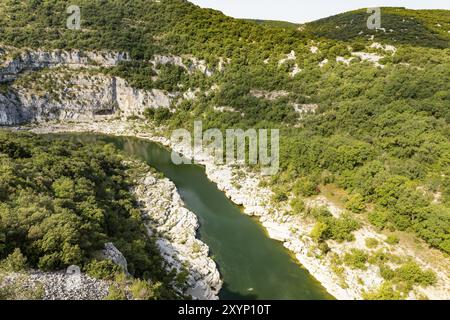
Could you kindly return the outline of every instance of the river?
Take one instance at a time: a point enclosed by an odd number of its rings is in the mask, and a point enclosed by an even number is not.
[[[200,239],[209,246],[211,255],[218,265],[224,284],[220,294],[220,299],[299,299],[304,300],[333,299],[319,283],[303,268],[280,242],[270,239],[264,229],[256,219],[243,214],[240,208],[232,203],[207,177],[203,167],[196,165],[173,165],[170,156],[170,151],[159,144],[137,138],[108,136],[95,134],[64,134],[55,137],[75,139],[81,142],[93,143],[99,141],[111,143],[128,155],[146,162],[175,183],[182,198],[187,208],[196,214],[200,222],[199,235]]]

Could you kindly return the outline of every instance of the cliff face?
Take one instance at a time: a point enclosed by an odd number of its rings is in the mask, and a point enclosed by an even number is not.
[[[0,82],[10,81],[16,79],[20,73],[28,71],[35,71],[40,69],[60,66],[64,65],[74,67],[92,66],[93,67],[111,67],[116,65],[122,61],[129,61],[128,53],[108,52],[85,52],[77,50],[69,51],[44,51],[38,50],[36,51],[25,51],[14,57],[6,59],[0,66]],[[4,55],[8,52],[3,49]]]
[[[129,61],[128,54],[124,53],[117,53],[69,51],[55,51],[47,52],[43,51],[23,52],[15,58],[8,57],[8,51],[2,50],[0,57],[0,86],[0,114],[0,125],[11,125],[52,120],[71,120],[76,121],[95,120],[119,116],[141,116],[147,108],[169,108],[173,100],[184,94],[178,92],[172,93],[157,89],[147,90],[142,90],[131,87],[123,78],[106,75],[100,72],[99,67],[108,68],[113,67],[124,61]],[[199,71],[209,77],[212,73],[203,62],[191,57],[189,68],[184,64],[182,57],[170,56],[157,56],[147,63],[155,68],[159,65],[170,64],[182,67],[189,73]]]
[[[222,281],[216,264],[209,254],[209,249],[207,245],[197,238],[197,230],[199,226],[199,221],[194,213],[186,209],[175,185],[168,179],[158,179],[151,172],[147,172],[139,181],[134,191],[141,206],[141,210],[146,218],[149,234],[156,237],[159,249],[166,262],[166,267],[168,271],[175,269],[179,272],[183,270],[187,270],[186,286],[185,293],[198,300],[218,300],[218,294],[222,286]]]
[[[11,125],[32,122],[36,122],[52,120],[92,120],[120,115],[122,116],[141,115],[146,108],[169,108],[173,96],[161,90],[156,89],[149,91],[135,89],[129,86],[126,81],[120,78],[106,76],[102,75],[76,74],[65,82],[57,73],[52,75],[53,79],[52,92],[43,92],[35,88],[18,85],[14,85],[12,90],[5,94],[0,94],[0,125]]]

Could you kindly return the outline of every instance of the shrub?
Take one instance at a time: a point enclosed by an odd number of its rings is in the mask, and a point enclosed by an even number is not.
[[[109,287],[108,294],[105,298],[105,300],[127,300],[127,295],[125,289],[116,285],[112,285]]]
[[[130,288],[130,290],[134,299],[139,300],[153,300],[155,297],[154,289],[149,281],[141,280],[134,280]]]
[[[109,280],[114,279],[116,275],[122,271],[121,267],[114,263],[110,260],[92,260],[86,267],[86,273],[90,276],[99,279],[104,279]]]
[[[368,219],[370,223],[380,229],[384,229],[386,227],[388,219],[388,213],[387,211],[379,210],[373,210],[375,211],[369,213],[368,215]]]
[[[391,245],[395,245],[399,243],[399,241],[400,241],[398,237],[394,235],[389,235],[385,241],[387,243]]]
[[[6,283],[2,283],[2,279],[0,276],[0,300],[42,300],[44,296],[45,292],[44,286],[40,283],[35,283],[31,285],[30,284],[28,275],[24,275],[22,274],[12,279]]]
[[[317,183],[316,183],[310,179],[305,177],[298,179],[294,185],[293,190],[296,195],[300,195],[308,197],[311,196],[318,194],[317,185]]]
[[[446,239],[448,240],[444,240],[439,246],[440,248],[441,249],[449,254],[450,254],[450,239]]]
[[[362,212],[365,208],[364,198],[358,193],[351,195],[348,199],[345,205],[347,209],[353,212],[358,213]]]
[[[401,264],[402,262],[402,258],[398,256],[386,252],[381,249],[373,253],[369,258],[369,263],[381,266],[388,262],[396,264]]]
[[[183,270],[179,272],[178,272],[176,277],[175,278],[176,284],[177,282],[178,287],[182,287],[186,286],[187,281],[189,276],[189,272],[187,270]]]
[[[0,263],[0,268],[8,272],[19,272],[25,270],[27,267],[27,258],[22,254],[20,249],[16,248],[9,256],[2,261]]]
[[[395,274],[398,279],[407,283],[411,285],[416,285],[427,286],[435,284],[436,280],[436,275],[433,271],[429,270],[422,270],[420,266],[413,262],[410,262],[403,265],[395,270]]]
[[[52,185],[53,190],[56,197],[59,198],[72,198],[74,195],[74,188],[75,188],[73,180],[67,177],[62,177],[55,180],[55,181]]]
[[[328,242],[322,241],[324,242],[320,242],[318,247],[319,249],[322,253],[322,254],[326,255],[331,250],[327,243]]]
[[[171,111],[167,108],[156,108],[158,109],[147,108],[144,112],[144,116],[150,120],[151,120],[155,121],[158,125],[171,118],[173,116],[172,115]]]
[[[323,241],[327,239],[328,237],[327,233],[328,235],[329,228],[327,224],[323,222],[319,221],[318,220],[314,226],[310,234],[311,237],[317,242]]]
[[[366,247],[369,248],[376,248],[379,244],[378,240],[374,238],[366,238],[365,241]]]
[[[332,239],[339,242],[350,241],[354,241],[354,236],[352,232],[358,229],[360,226],[358,222],[350,217],[349,215],[344,213],[340,218],[336,218],[332,216],[330,212],[326,208],[321,207],[317,208],[314,208],[309,211],[309,214],[317,219],[320,224],[316,224],[311,235],[316,241],[321,241],[325,240]]]
[[[365,251],[358,249],[351,249],[350,252],[345,253],[344,258],[344,263],[348,266],[353,269],[361,269],[365,270],[367,268],[366,264],[368,260],[368,255]]]
[[[378,289],[372,292],[366,293],[363,294],[363,299],[368,300],[403,300],[404,298],[402,294],[398,291],[394,289],[392,283],[388,282],[384,282]]]
[[[345,214],[338,219],[334,218],[330,219],[331,238],[339,242],[348,241],[353,241],[355,236],[351,233],[359,229],[360,225],[357,221],[349,217],[349,216]]]
[[[277,203],[283,202],[289,199],[288,198],[287,194],[282,190],[278,189],[275,190],[274,191],[274,195],[272,197],[272,201],[273,201]]]
[[[395,271],[391,268],[383,264],[380,267],[380,275],[384,278],[382,279],[389,280],[393,280],[395,277]]]
[[[299,214],[305,211],[306,207],[304,201],[301,199],[297,197],[293,199],[292,199],[290,203],[292,210],[294,214]]]

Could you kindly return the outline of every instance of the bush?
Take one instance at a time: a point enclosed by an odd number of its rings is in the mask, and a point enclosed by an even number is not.
[[[386,238],[385,242],[391,245],[395,245],[399,243],[400,241],[398,237],[394,235],[390,235]]]
[[[395,290],[392,283],[388,282],[384,282],[378,289],[372,292],[366,293],[363,294],[363,299],[368,300],[403,300],[404,298],[400,291]]]
[[[322,242],[320,242],[318,247],[322,254],[326,255],[331,250],[327,243],[324,241]]]
[[[144,115],[147,119],[155,121],[158,125],[162,124],[164,121],[169,120],[172,116],[172,115],[171,111],[167,108],[165,108],[161,107],[161,108],[154,109],[152,108],[148,108],[144,111]]]
[[[347,209],[353,212],[358,213],[362,212],[365,208],[364,198],[360,195],[362,194],[357,193],[350,196],[345,205]]]
[[[339,242],[348,241],[354,241],[354,236],[352,232],[359,229],[360,225],[357,221],[349,217],[349,216],[345,214],[338,219],[335,218],[329,219],[329,225],[331,233],[331,239],[335,240]]]
[[[0,269],[1,269],[8,272],[19,272],[25,270],[27,267],[27,258],[22,254],[20,249],[16,248],[7,258],[0,262]]]
[[[283,190],[277,189],[273,191],[275,192],[274,193],[272,197],[272,201],[276,202],[277,203],[283,202],[289,199],[287,195]]]
[[[450,254],[450,239],[446,239],[448,240],[445,240],[439,244],[440,249],[441,249],[445,252],[449,254]]]
[[[384,278],[382,279],[389,280],[393,280],[395,277],[395,271],[391,268],[383,264],[380,267],[380,275]]]
[[[395,270],[395,277],[399,279],[400,281],[404,281],[408,284],[412,286],[413,285],[430,286],[436,283],[436,275],[433,271],[429,270],[422,270],[420,266],[413,262],[410,262],[403,265]]]
[[[374,238],[366,238],[365,241],[366,247],[369,248],[376,248],[379,244],[378,240]]]
[[[301,195],[307,197],[312,196],[318,194],[317,183],[313,181],[309,178],[304,177],[297,180],[293,187],[293,192],[297,195]]]
[[[290,203],[292,210],[294,214],[300,214],[305,211],[306,207],[305,204],[303,200],[297,197],[293,199],[292,199]]]
[[[128,300],[127,297],[127,295],[125,289],[114,284],[109,287],[108,294],[105,298],[105,300]]]
[[[314,225],[314,226],[310,234],[311,237],[317,242],[319,242],[327,240],[328,236],[329,228],[327,224],[323,222],[319,221]]]
[[[180,270],[182,271],[178,272],[176,278],[175,276],[175,281],[178,287],[181,288],[185,287],[187,285],[187,281],[189,276],[189,272],[186,270]]]
[[[87,265],[85,269],[87,274],[93,278],[109,280],[114,279],[118,273],[122,272],[122,268],[110,260],[93,260]]]
[[[368,219],[370,223],[380,229],[384,229],[387,225],[388,217],[388,212],[386,211],[380,210],[376,210],[371,212],[368,214]]]
[[[74,195],[75,184],[74,184],[73,180],[67,177],[62,177],[55,180],[56,181],[52,184],[52,188],[56,197],[59,198],[67,198],[71,199]]]
[[[358,249],[351,249],[350,252],[345,253],[344,258],[344,263],[348,266],[353,269],[363,269],[363,270],[367,269],[366,264],[368,260],[368,255],[365,251]]]
[[[30,285],[30,280],[28,275],[23,274],[15,277],[6,283],[4,283],[2,278],[0,275],[0,300],[42,300],[45,293],[45,289],[42,283],[34,283]]]
[[[149,281],[139,280],[134,280],[130,288],[132,295],[135,300],[154,300],[155,298],[154,288],[153,287]]]
[[[349,215],[344,213],[340,218],[334,218],[331,214],[327,209],[323,207],[310,209],[308,214],[317,219],[320,224],[316,224],[311,235],[316,241],[322,241],[330,239],[340,242],[349,241],[353,241],[355,236],[351,233],[359,229],[360,225],[356,220],[352,219]]]

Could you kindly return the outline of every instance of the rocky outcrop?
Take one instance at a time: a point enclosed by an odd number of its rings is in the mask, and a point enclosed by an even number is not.
[[[286,91],[281,90],[277,91],[273,91],[255,90],[251,90],[250,93],[250,95],[254,96],[254,97],[271,101],[274,101],[280,98],[289,96],[290,93]]]
[[[78,121],[95,120],[120,116],[142,116],[145,109],[169,108],[172,100],[177,96],[157,89],[149,90],[142,90],[133,88],[123,79],[116,77],[112,77],[101,74],[78,73],[72,74],[66,70],[60,70],[60,72],[52,72],[50,77],[40,78],[34,83],[14,84],[9,92],[5,94],[0,94],[0,125],[11,125],[32,122],[37,122],[53,120],[69,120]]]
[[[199,71],[206,76],[210,78],[213,74],[213,71],[208,67],[206,61],[198,59],[194,57],[187,56],[184,60],[181,56],[167,55],[155,55],[150,62],[156,67],[160,65],[172,64],[184,68],[190,74],[194,73],[195,71]],[[225,63],[222,58],[218,68],[220,72],[224,68]]]
[[[92,278],[84,274],[75,275],[71,275],[64,272],[56,273],[49,273],[35,272],[30,274],[30,281],[40,283],[44,286],[45,293],[43,299],[46,300],[103,300],[108,294],[110,284],[108,282]]]
[[[146,218],[149,234],[157,236],[157,244],[165,260],[168,271],[175,269],[179,272],[187,271],[187,283],[188,287],[185,293],[199,300],[207,300],[218,299],[218,294],[222,286],[222,282],[216,264],[209,256],[209,248],[204,243],[197,239],[198,220],[195,214],[185,208],[174,184],[169,179],[157,179],[153,173],[149,172],[138,182],[138,186],[134,191],[141,204],[142,211]]]
[[[15,94],[11,93],[4,94],[0,93],[0,125],[10,125],[24,123],[30,118],[26,111],[21,108],[21,103],[19,98]]]
[[[117,265],[120,266],[123,271],[127,274],[128,274],[128,264],[126,259],[121,252],[117,249],[113,243],[105,243],[103,252],[103,256],[107,259],[110,260]]]
[[[384,57],[380,55],[374,53],[360,52],[351,52],[352,56],[357,57],[363,61],[367,61],[372,63],[377,67],[382,68],[386,67],[384,65],[380,64],[380,62]]]
[[[133,88],[128,85],[126,81],[120,78],[115,78],[115,101],[122,116],[128,117],[129,116],[141,116],[147,108],[155,109],[162,108],[169,108],[172,100],[176,98],[177,94],[171,94],[161,90],[156,89],[150,90],[141,90]]]
[[[68,51],[62,50],[47,51],[37,50],[35,51],[25,51],[15,58],[8,59],[0,65],[0,82],[10,81],[16,78],[21,73],[28,71],[33,71],[45,68],[51,68],[61,66],[63,65],[77,68],[89,65],[94,67],[97,66],[109,67],[117,65],[120,61],[128,61],[129,57],[128,53],[110,52],[86,52],[79,50]]]
[[[184,93],[170,93],[159,89],[142,90],[131,87],[124,79],[100,73],[99,67],[110,68],[130,59],[128,53],[112,52],[96,52],[76,50],[69,51],[61,50],[46,51],[40,50],[31,51],[12,48],[0,48],[0,84],[4,83],[8,84],[7,90],[0,90],[0,125],[8,125],[55,120],[77,121],[96,120],[121,116],[125,117],[142,116],[146,109],[170,108],[172,101],[179,97],[187,99],[194,99],[196,91],[191,89]],[[152,60],[147,61],[157,74],[159,65],[171,64],[183,67],[189,74],[200,72],[207,77],[212,76],[213,72],[204,61],[193,57],[182,57],[170,55],[155,55]],[[41,70],[52,70],[46,74],[34,74],[32,78],[26,78],[29,74]]]

